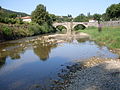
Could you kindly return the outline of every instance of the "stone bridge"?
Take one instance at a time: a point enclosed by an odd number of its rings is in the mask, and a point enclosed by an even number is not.
[[[67,29],[67,33],[68,32],[73,30],[75,26],[80,25],[84,25],[82,26],[88,27],[88,22],[67,22],[59,23],[55,22],[57,23],[53,23],[53,25],[56,29],[57,26],[63,26]]]
[[[98,23],[96,22],[64,22],[60,23],[57,22],[53,23],[53,25],[56,29],[57,26],[64,26],[67,30],[67,32],[72,32],[70,31],[74,30],[75,26],[80,25],[82,25],[86,27],[86,28],[91,26],[98,27]],[[107,26],[105,27],[114,26],[120,26],[120,20],[118,21],[111,21],[101,22],[102,26],[104,27]]]

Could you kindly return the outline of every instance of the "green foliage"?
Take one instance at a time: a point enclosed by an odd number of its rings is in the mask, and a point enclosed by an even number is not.
[[[30,31],[31,35],[37,35],[42,33],[40,26],[37,24],[33,23],[28,26],[28,30]]]
[[[25,23],[22,21],[23,20],[19,18],[14,20],[16,20],[16,23],[21,24]]]
[[[73,19],[71,15],[67,15],[69,16],[56,16],[56,22],[69,22],[73,20],[71,19]]]
[[[9,18],[14,18],[14,20],[17,16],[17,14],[15,13],[13,13],[9,15]]]
[[[33,10],[31,17],[32,15],[32,21],[40,25],[39,28],[40,31],[38,31],[42,34],[46,33],[55,32],[55,30],[52,25],[52,22],[56,20],[56,16],[54,14],[50,14],[46,11],[46,7],[44,5],[40,4],[39,4],[34,11]]]
[[[106,12],[107,16],[109,19],[120,18],[120,3],[118,4],[113,4],[109,7],[106,9]]]
[[[31,36],[36,35],[50,33],[56,32],[56,29],[52,26],[52,22],[56,20],[56,16],[54,14],[50,14],[46,11],[46,7],[45,6],[40,4],[40,6],[39,4],[35,10],[34,12],[33,10],[32,16],[33,22],[29,23],[26,23],[21,20],[23,19],[17,18],[16,17],[16,16],[20,16],[22,15],[17,15],[17,14],[13,12],[13,14],[11,11],[5,10],[1,8],[0,9],[0,22],[3,22],[0,25],[0,33],[2,37],[3,35],[4,40],[8,40],[17,39],[23,37]]]
[[[105,13],[103,14],[102,15],[102,21],[109,21],[110,18],[108,17],[106,13]]]
[[[32,15],[32,21],[39,24],[40,25],[44,24],[46,22],[50,24],[51,24],[51,18],[49,16],[48,12],[46,11],[46,7],[44,5],[40,4],[39,4],[34,11],[33,10],[31,17]]]
[[[61,26],[57,26],[56,28],[59,33],[60,30],[60,32],[64,30],[66,30],[66,28],[64,26],[60,25]]]
[[[15,24],[16,22],[16,20],[12,18],[0,18],[0,22],[8,24]]]
[[[1,7],[1,11],[5,12],[4,13],[4,16],[7,17],[12,17],[10,16],[16,17],[16,15],[19,16],[23,17],[24,16],[30,16],[28,14],[20,12],[17,12],[5,9]]]
[[[43,34],[48,33],[49,32],[49,28],[47,23],[45,23],[41,26],[40,27],[42,35]]]
[[[76,30],[82,30],[86,28],[84,25],[80,24],[76,26],[73,28]]]
[[[28,14],[17,12],[12,11],[1,8],[0,11],[0,22],[8,24],[13,24],[17,23],[22,24],[23,23],[22,20],[20,20],[14,19],[18,16],[26,16]]]
[[[49,21],[53,22],[56,21],[56,16],[53,14],[49,14],[49,16],[51,20]]]
[[[10,27],[9,29],[9,27],[4,25],[3,27],[2,25],[2,30],[4,35],[9,36],[13,35],[12,34],[12,31]]]
[[[101,15],[99,14],[95,14],[94,13],[93,18],[98,21],[98,24],[101,19]]]
[[[78,15],[80,16],[75,17],[73,21],[76,22],[88,22],[88,17],[83,14]]]

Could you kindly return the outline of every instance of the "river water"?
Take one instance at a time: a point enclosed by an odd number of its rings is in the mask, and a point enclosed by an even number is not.
[[[57,78],[57,74],[62,67],[63,66],[71,63],[78,59],[82,61],[84,60],[96,56],[94,57],[109,58],[118,58],[118,55],[114,54],[108,50],[108,48],[104,46],[97,45],[94,41],[79,39],[75,40],[77,39],[62,40],[53,38],[46,38],[47,36],[48,35],[44,36],[39,36],[26,38],[18,40],[11,41],[3,43],[0,44],[0,90],[27,90],[25,89],[33,90],[35,89],[36,90],[37,85],[39,85],[39,89],[43,87],[48,87],[51,79],[55,79]]]

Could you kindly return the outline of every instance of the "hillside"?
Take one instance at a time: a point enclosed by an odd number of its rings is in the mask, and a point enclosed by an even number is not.
[[[3,17],[8,17],[12,15],[20,16],[24,17],[22,16],[30,16],[27,14],[22,12],[18,12],[10,10],[5,9],[0,6],[0,15],[5,16]]]

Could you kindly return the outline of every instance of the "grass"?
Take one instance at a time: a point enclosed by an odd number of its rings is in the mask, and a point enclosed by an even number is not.
[[[91,35],[92,40],[96,41],[97,43],[105,45],[110,48],[112,49],[119,48],[120,48],[120,27],[104,27],[102,28],[102,32],[98,32],[98,29],[95,27],[90,27],[88,28],[84,29],[86,30],[79,30],[79,32],[84,32],[89,34],[90,35]]]

